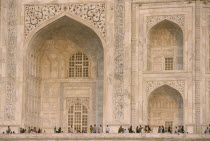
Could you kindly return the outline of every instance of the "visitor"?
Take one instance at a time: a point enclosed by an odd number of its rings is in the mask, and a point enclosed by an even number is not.
[[[55,134],[57,130],[56,129],[56,125],[54,128],[54,132]]]
[[[73,126],[71,125],[70,129],[70,133],[74,133]]]
[[[61,133],[62,131],[61,127],[60,126],[57,132],[57,133]]]
[[[11,133],[11,129],[9,125],[8,128],[6,131],[7,134],[10,134]]]
[[[31,131],[31,133],[37,133],[36,127],[34,127]]]
[[[161,125],[160,127],[159,125],[158,132],[159,133],[163,132],[162,131]]]
[[[185,126],[181,126],[181,133],[187,133],[189,132],[185,132],[184,127]]]
[[[210,133],[209,132],[209,128],[207,127],[204,132],[206,134]]]
[[[143,128],[140,124],[139,131],[139,133],[143,133]]]
[[[149,125],[148,126],[148,130],[149,132],[147,133],[151,133],[151,129]]]
[[[180,133],[185,133],[184,128],[182,125],[180,131],[182,132]]]
[[[41,133],[41,129],[39,127],[38,132],[39,133]]]
[[[172,134],[171,127],[169,125],[168,130],[168,132]]]
[[[161,133],[165,133],[165,129],[164,126],[162,126]]]
[[[90,127],[90,133],[93,133],[93,128],[91,124]]]
[[[145,126],[144,130],[145,128],[145,133],[148,133],[148,126],[146,124]]]
[[[94,124],[93,131],[93,133],[97,133],[97,129],[96,124]]]
[[[107,125],[106,129],[106,133],[109,133],[110,131],[110,129],[108,125]]]
[[[26,129],[22,128],[21,127],[19,132],[21,133],[25,133],[26,131]]]
[[[177,126],[175,129],[175,134],[179,134],[179,130]]]
[[[129,129],[128,127],[129,134],[130,133],[134,133],[133,129],[132,128],[132,124]]]
[[[31,129],[32,128],[28,127],[28,133],[31,133]]]
[[[136,133],[139,133],[139,127],[137,125],[136,129]]]
[[[122,128],[122,133],[125,133],[125,128]]]
[[[178,132],[181,133],[182,133],[181,125],[180,127],[179,125]]]
[[[22,133],[23,131],[23,129],[21,127],[19,132]]]
[[[209,132],[210,134],[210,125],[208,126]]]
[[[98,129],[98,133],[103,133],[103,129],[101,124]]]
[[[123,133],[123,129],[121,125],[119,129],[118,128],[118,133]]]

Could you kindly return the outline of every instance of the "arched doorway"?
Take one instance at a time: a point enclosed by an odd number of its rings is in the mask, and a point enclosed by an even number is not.
[[[147,57],[147,70],[150,71],[164,71],[179,70],[183,70],[183,34],[182,30],[179,25],[170,21],[166,20],[165,20],[161,22],[160,22],[150,29],[148,36]]]
[[[67,107],[68,111],[68,132],[70,132],[71,128],[73,128],[75,133],[79,132],[80,133],[87,133],[88,131],[88,105],[84,104],[81,99],[77,98],[74,102],[70,103]]]
[[[25,103],[24,107],[25,111],[25,127],[39,127],[48,132],[53,132],[54,127],[62,127],[64,132],[68,132],[68,122],[69,110],[67,105],[71,104],[73,99],[86,99],[87,117],[83,122],[83,117],[76,117],[81,118],[80,123],[86,122],[87,124],[81,127],[84,129],[91,124],[102,124],[103,118],[103,103],[98,101],[103,101],[104,81],[104,55],[102,42],[97,34],[89,27],[67,16],[63,16],[38,31],[36,35],[33,37],[27,49],[27,54],[25,60],[25,89]],[[75,130],[79,126],[74,126]]]
[[[184,122],[183,120],[184,112],[183,105],[184,105],[182,96],[181,95],[177,90],[167,85],[163,85],[165,86],[162,86],[153,91],[149,96],[148,103],[148,124],[153,128],[153,132],[157,132],[159,126],[165,126],[166,130],[167,130],[168,125],[169,126],[173,129],[178,126],[183,126]]]

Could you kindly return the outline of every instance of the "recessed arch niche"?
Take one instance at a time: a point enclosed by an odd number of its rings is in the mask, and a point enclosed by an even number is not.
[[[156,71],[175,70],[183,70],[183,32],[180,26],[177,24],[168,20],[163,20],[155,25],[149,30],[148,34],[147,55],[147,70],[150,71]]]
[[[103,102],[104,80],[104,54],[102,41],[93,29],[72,18],[67,16],[63,16],[48,24],[37,32],[30,41],[26,51],[25,64],[25,100],[24,110],[25,116],[25,127],[39,127],[48,132],[53,132],[54,127],[62,127],[64,132],[67,132],[68,127],[67,126],[68,122],[66,105],[68,105],[66,98],[86,98],[88,101],[88,116],[88,120],[87,124],[102,124],[103,116]],[[70,58],[76,54],[75,58],[79,59],[81,54],[87,58],[85,64],[88,59],[88,76],[82,77],[84,75],[75,75],[76,77],[70,77],[69,73],[70,69]],[[63,84],[70,86],[64,89]],[[75,61],[78,62],[77,67],[78,68],[80,67],[79,61]],[[69,90],[67,93],[65,89]],[[84,57],[80,58],[84,60]],[[76,70],[80,71],[80,69],[76,69]]]
[[[167,123],[172,123],[172,129],[174,129],[174,127],[181,126],[183,126],[184,122],[184,108],[183,110],[184,105],[182,96],[179,91],[167,85],[164,85],[156,89],[149,95],[148,100],[148,124],[152,127],[154,131],[152,132],[157,132],[158,128],[158,126],[166,126]]]

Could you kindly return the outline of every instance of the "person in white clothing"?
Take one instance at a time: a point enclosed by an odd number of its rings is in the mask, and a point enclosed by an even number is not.
[[[70,129],[70,133],[74,133],[74,131],[72,125],[71,125]]]
[[[109,133],[110,131],[110,129],[108,125],[107,125],[106,129],[106,133]]]

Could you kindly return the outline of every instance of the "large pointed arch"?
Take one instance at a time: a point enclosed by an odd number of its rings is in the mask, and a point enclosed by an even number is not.
[[[56,17],[51,18],[37,26],[27,37],[24,43],[24,54],[26,51],[28,46],[30,46],[31,41],[38,35],[41,30],[46,28],[48,26],[54,22],[59,20],[60,19],[64,17],[67,17],[76,21],[86,26],[95,32],[100,39],[103,45],[104,48],[105,44],[105,40],[103,36],[99,30],[90,22],[87,21],[72,14],[64,12],[60,14],[55,16]]]
[[[102,116],[103,114],[103,102],[96,102],[97,99],[103,101],[104,91],[104,39],[92,25],[79,19],[77,21],[77,17],[65,13],[47,21],[36,28],[33,34],[30,34],[26,40],[24,46],[24,68],[26,73],[29,69],[33,69],[36,71],[43,70],[45,64],[40,59],[45,55],[50,55],[51,64],[53,64],[53,60],[57,60],[56,64],[51,66],[50,70],[60,72],[58,73],[53,72],[46,74],[50,77],[36,76],[32,76],[32,78],[30,74],[24,74],[24,85],[25,83],[23,101],[27,104],[34,101],[38,103],[36,103],[31,106],[36,105],[41,102],[40,97],[44,95],[46,99],[50,99],[50,96],[55,97],[56,93],[61,95],[60,101],[56,101],[62,103],[59,110],[60,110],[61,118],[64,118],[66,113],[64,111],[62,114],[62,107],[65,100],[64,91],[59,91],[59,87],[64,81],[67,83],[81,83],[83,86],[86,83],[90,83],[94,85],[91,89],[90,93],[88,93],[93,99],[91,102],[92,107],[90,107],[92,112],[87,116],[93,117],[92,121],[98,124],[102,124],[103,120]],[[86,78],[71,78],[61,74],[60,68],[62,68],[63,72],[67,74],[67,66],[57,62],[63,61],[63,56],[67,54],[66,59],[65,60],[69,61],[69,56],[76,50],[81,50],[85,52],[90,56],[91,60],[91,73],[90,77]],[[25,118],[30,122],[26,122],[25,126],[39,126],[38,123],[35,125],[30,121],[30,117],[33,113],[37,113],[36,118],[40,112],[44,113],[45,111],[40,108],[42,110],[33,109],[29,109],[24,105],[26,113]],[[29,54],[33,54],[33,56],[39,56],[39,64],[30,67],[27,65],[31,63],[36,64],[32,58],[31,60]],[[43,119],[47,118],[46,114],[41,114]],[[46,89],[51,92],[46,92],[46,97],[44,94]],[[31,97],[30,95],[32,92],[35,96]],[[46,104],[49,107],[49,102],[44,102],[48,104]],[[63,64],[70,64],[67,62]],[[48,124],[43,124],[44,125],[48,126]],[[40,121],[37,118],[36,121]],[[42,123],[47,123],[43,121],[42,121]],[[47,127],[42,127],[46,129]],[[49,86],[53,85],[53,87]],[[34,100],[33,98],[37,98]],[[49,79],[50,81],[46,80]]]

